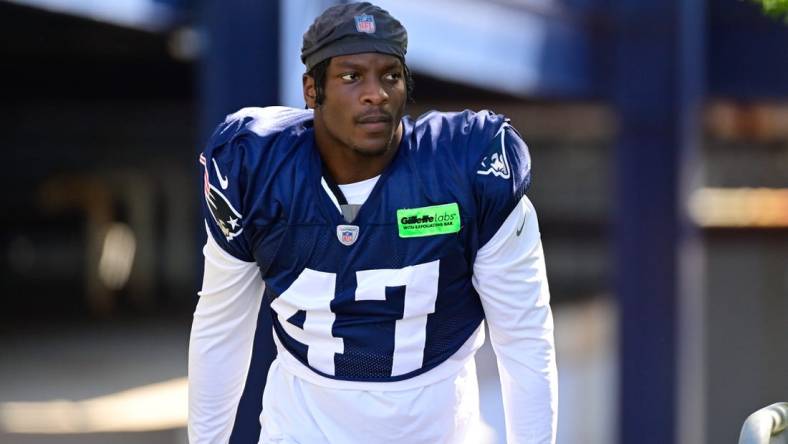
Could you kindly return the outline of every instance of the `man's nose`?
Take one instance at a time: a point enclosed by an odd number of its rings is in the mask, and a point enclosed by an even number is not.
[[[367,103],[373,105],[378,105],[388,102],[389,96],[382,83],[379,79],[373,78],[366,80],[361,99],[363,103]]]

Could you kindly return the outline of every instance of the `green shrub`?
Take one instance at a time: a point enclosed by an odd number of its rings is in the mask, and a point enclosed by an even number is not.
[[[786,21],[788,21],[788,0],[753,0],[761,5],[766,13],[771,16],[780,18],[781,17],[785,18]]]

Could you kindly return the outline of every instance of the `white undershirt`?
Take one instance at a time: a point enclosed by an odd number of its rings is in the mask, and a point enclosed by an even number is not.
[[[261,442],[304,443],[397,443],[450,443],[473,442],[473,431],[478,419],[478,392],[473,355],[483,339],[480,328],[454,356],[436,368],[408,380],[386,383],[339,381],[317,375],[281,347],[268,375],[263,402]],[[473,284],[481,298],[501,378],[508,443],[555,443],[557,388],[552,317],[536,213],[527,197],[523,198],[490,241],[479,250],[474,265]],[[226,443],[229,439],[250,359],[257,313],[264,285],[254,262],[245,263],[223,251],[210,235],[204,250],[206,271],[192,329],[189,362],[189,435],[191,443]],[[339,186],[350,204],[363,204],[379,177]]]
[[[353,204],[360,205],[365,202],[381,175],[378,176],[358,182],[338,185],[338,186],[347,200],[348,204]]]

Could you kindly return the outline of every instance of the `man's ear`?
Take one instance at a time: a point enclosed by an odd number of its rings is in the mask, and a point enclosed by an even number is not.
[[[314,78],[307,74],[302,75],[303,92],[304,98],[306,104],[309,109],[314,109],[316,105],[316,91]]]

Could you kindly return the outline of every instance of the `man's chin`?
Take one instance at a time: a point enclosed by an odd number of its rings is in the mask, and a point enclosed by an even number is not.
[[[378,138],[371,138],[361,141],[354,146],[353,149],[356,153],[366,157],[375,157],[384,155],[388,151],[391,141],[391,137],[382,137]]]
[[[384,144],[357,146],[353,147],[353,151],[362,156],[367,157],[377,157],[385,155],[388,150],[388,144]]]
[[[373,131],[375,132],[364,131],[354,134],[353,141],[353,151],[365,157],[377,157],[386,155],[393,148],[393,145],[398,144],[399,139],[396,137],[399,126],[392,128],[388,127],[383,131]]]

